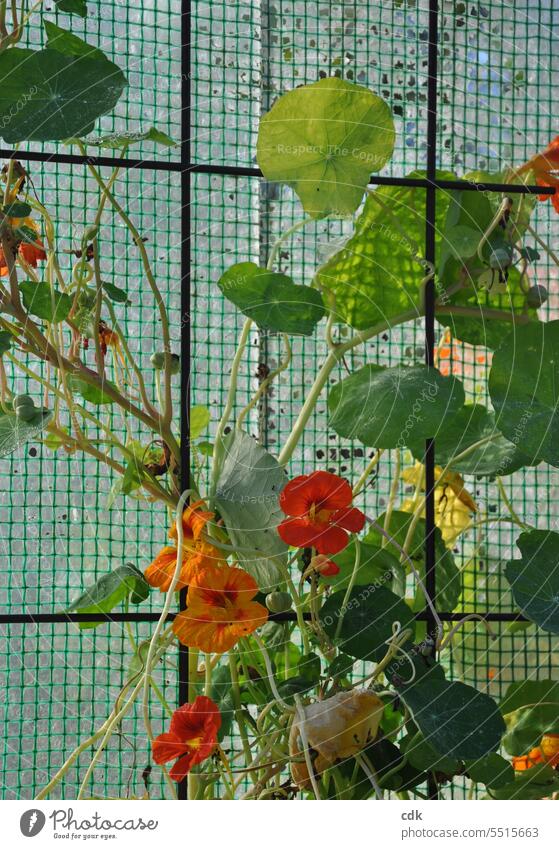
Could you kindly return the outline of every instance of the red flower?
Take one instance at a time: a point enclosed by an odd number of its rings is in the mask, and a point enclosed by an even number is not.
[[[221,716],[217,705],[207,696],[197,696],[192,704],[186,703],[173,712],[169,732],[163,733],[153,740],[152,747],[154,761],[159,765],[177,759],[170,772],[171,779],[181,782],[195,765],[200,763],[211,755],[217,743],[217,736],[221,723]]]
[[[553,187],[557,190],[554,195],[540,195],[538,200],[543,201],[551,199],[555,211],[559,213],[559,165],[559,136],[556,136],[549,144],[544,151],[535,155],[516,172],[521,174],[532,171],[536,180],[536,184],[543,187]]]
[[[320,554],[335,554],[344,549],[348,542],[348,532],[358,533],[364,526],[365,516],[360,510],[351,507],[352,495],[351,488],[347,481],[331,473],[323,471],[316,471],[308,475],[303,475],[295,478],[286,485],[280,494],[279,503],[282,510],[289,518],[278,525],[278,532],[282,540],[292,546],[302,548],[313,547]]]
[[[335,562],[331,560],[325,555],[319,554],[312,558],[310,565],[312,569],[324,577],[331,577],[340,573],[340,567]]]

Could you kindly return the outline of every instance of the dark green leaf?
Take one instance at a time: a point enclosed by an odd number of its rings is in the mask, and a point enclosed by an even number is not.
[[[71,14],[75,14],[83,18],[87,18],[87,5],[86,0],[54,0],[59,10]]]
[[[466,770],[471,779],[475,782],[483,783],[488,787],[497,789],[513,781],[514,781],[514,771],[511,764],[497,753],[493,752],[477,760],[472,761],[468,760],[465,762]]]
[[[3,81],[0,90],[0,124],[4,140],[10,144],[26,140],[45,141],[61,140],[91,132],[98,117],[112,111],[119,99],[126,84],[126,79],[120,69],[102,55],[69,55],[59,52],[57,39],[57,49],[37,51],[14,47],[0,54],[0,77]]]
[[[78,393],[87,401],[95,405],[101,405],[112,404],[113,400],[108,394],[98,387],[91,385],[81,378],[75,377],[69,378],[69,386],[72,391]],[[116,388],[109,381],[105,381],[105,385],[109,385],[114,389]]]
[[[434,435],[444,417],[454,415],[464,404],[464,390],[460,381],[451,377],[443,377],[437,369],[423,366],[385,368],[377,365],[368,364],[335,385],[329,393],[328,406],[331,415],[330,425],[338,434],[347,438],[358,439],[366,445],[378,448],[403,448],[412,440],[424,439]]]
[[[424,239],[425,223],[425,190],[418,188],[384,186],[379,188],[366,200],[363,211],[356,222],[354,233],[341,250],[337,251],[318,271],[316,281],[320,287],[334,295],[336,319],[358,329],[366,329],[411,309],[416,309],[418,318],[422,314],[421,295],[421,282],[425,274],[420,255]],[[444,223],[448,201],[446,193],[440,192],[437,204],[436,233],[440,233]],[[423,172],[412,172],[411,178],[425,178]],[[437,177],[451,179],[455,175],[440,172]]]
[[[129,304],[131,303],[128,296],[127,292],[111,283],[107,282],[102,282],[102,287],[112,301],[119,303],[124,303]]]
[[[24,421],[13,413],[0,413],[0,457],[6,456],[22,447],[27,442],[43,431],[52,419],[52,412],[38,409],[34,417],[29,421]]]
[[[19,288],[23,298],[24,305],[30,314],[49,322],[58,323],[66,319],[70,312],[73,301],[71,296],[54,288],[45,282],[35,282],[30,280],[20,282]]]
[[[13,338],[11,332],[1,330],[0,333],[0,357],[4,354],[8,352],[11,348]]]
[[[455,758],[441,755],[426,741],[421,732],[409,737],[402,741],[401,746],[402,751],[406,754],[409,762],[412,766],[421,771],[426,771],[433,770],[451,776],[455,775],[460,769],[460,761]]]
[[[559,320],[546,323],[534,323],[514,328],[504,340],[495,353],[489,378],[489,392],[495,411],[497,425],[504,435],[529,456],[538,457],[554,466],[559,466]]]
[[[436,449],[437,463],[445,468],[452,458],[469,449],[480,440],[491,439],[451,465],[451,469],[462,474],[471,474],[481,476],[507,475],[524,466],[537,464],[537,457],[534,462],[516,446],[502,435],[495,425],[495,418],[492,412],[479,404],[465,406],[455,414],[443,419],[439,429],[433,434],[436,439]],[[408,446],[416,459],[425,462],[425,440],[414,440]]]
[[[367,89],[336,77],[330,77],[295,89],[281,96],[260,122],[256,158],[265,178],[271,181],[288,183],[298,195],[306,212],[316,218],[330,214],[351,215],[361,203],[371,172],[379,171],[391,158],[395,137],[394,126],[390,108],[382,99]]]
[[[319,656],[314,653],[310,653],[302,656],[299,660],[297,666],[298,675],[306,680],[311,685],[317,684],[321,675],[321,661]]]
[[[327,676],[333,678],[350,677],[355,661],[348,655],[341,653],[332,661],[327,670]]]
[[[340,634],[336,641],[340,651],[358,659],[381,661],[387,651],[387,642],[393,635],[393,622],[399,622],[402,630],[410,628],[413,634],[415,630],[415,623],[409,607],[397,596],[384,586],[371,584],[353,588],[345,608],[344,603],[345,591],[333,593],[327,600],[320,611],[320,617],[325,633],[335,641],[339,619],[343,614],[343,621]]]
[[[295,694],[303,694],[309,692],[315,685],[305,677],[301,676],[294,676],[277,684],[278,691],[281,697],[288,702],[291,702]]]
[[[69,31],[62,28],[50,21],[44,20],[44,26],[47,37],[47,48],[68,56],[84,56],[89,58],[109,62],[106,56],[101,50],[90,45],[80,38]]]
[[[252,262],[243,262],[230,267],[218,280],[218,285],[224,296],[234,304],[247,316],[255,321],[262,328],[284,333],[308,335],[312,334],[316,325],[324,317],[325,309],[321,294],[314,289],[297,285],[286,275],[262,269]]]
[[[83,613],[108,613],[129,597],[131,604],[138,604],[148,597],[150,589],[143,575],[136,567],[128,562],[119,566],[110,573],[102,576],[94,585],[85,590],[83,594],[70,605],[66,612]],[[95,622],[79,622],[80,629],[89,628],[94,628],[103,623]]]
[[[219,476],[216,497],[216,504],[225,522],[232,544],[239,547],[238,556],[242,566],[255,577],[262,591],[273,589],[281,580],[281,572],[275,559],[285,560],[287,548],[277,533],[276,527],[284,517],[279,507],[279,494],[286,481],[286,476],[276,459],[262,448],[253,438],[243,431],[235,430],[225,440],[225,459]]]
[[[524,615],[543,629],[554,634],[559,634],[559,534],[550,531],[534,530],[520,535],[516,543],[522,554],[521,559],[509,561],[505,568],[505,576],[511,587],[514,600]]]
[[[31,207],[27,203],[19,201],[14,201],[3,207],[3,214],[12,218],[25,218],[31,215]]]
[[[402,699],[410,711],[413,719],[427,741],[439,754],[460,759],[467,758],[477,759],[497,749],[505,728],[505,724],[493,699],[469,686],[457,681],[450,682],[430,675],[408,685],[395,685]]]

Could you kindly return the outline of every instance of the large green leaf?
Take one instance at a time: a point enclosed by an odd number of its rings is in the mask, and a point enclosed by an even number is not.
[[[501,293],[495,292],[490,293],[480,285],[479,280],[472,277],[469,285],[455,293],[447,300],[443,297],[444,303],[451,312],[437,313],[437,319],[441,325],[450,328],[454,337],[468,344],[484,346],[492,350],[498,348],[505,336],[510,332],[513,320],[517,319],[538,321],[537,310],[527,306],[526,297],[520,285],[520,275],[517,267],[510,267],[506,292]],[[498,310],[503,318],[489,318],[486,310]],[[461,315],[453,310],[453,305],[460,309],[467,308],[469,315]],[[477,270],[480,274],[485,266],[481,266]]]
[[[35,282],[30,280],[20,282],[19,288],[23,297],[24,306],[30,314],[52,323],[58,323],[66,319],[70,312],[73,301],[71,296],[54,288],[45,282]]]
[[[334,254],[319,270],[316,277],[317,284],[333,296],[335,314],[338,320],[358,329],[365,329],[411,309],[417,310],[417,316],[422,315],[421,294],[421,282],[426,273],[420,259],[425,233],[425,190],[420,188],[384,186],[375,191],[367,199],[362,213],[357,220],[354,233],[341,250]],[[437,235],[442,231],[448,203],[447,193],[439,193],[436,218]],[[421,171],[408,175],[413,178],[425,177]],[[442,172],[439,176],[452,180],[454,175]]]
[[[108,61],[106,55],[99,49],[92,46],[71,32],[62,28],[50,21],[44,20],[44,26],[47,37],[47,48],[69,56],[84,56],[103,61]]]
[[[495,353],[489,378],[489,392],[496,414],[496,423],[504,435],[528,455],[538,457],[554,466],[559,466],[559,320],[546,323],[539,322],[513,328]]]
[[[551,531],[535,530],[520,535],[516,543],[522,554],[521,559],[509,561],[505,568],[505,576],[511,587],[514,600],[524,615],[543,629],[554,634],[559,634],[559,534]]]
[[[434,433],[436,450],[436,462],[444,468],[453,457],[457,456],[470,449],[479,441],[491,439],[450,465],[451,469],[462,474],[471,474],[481,476],[507,475],[524,466],[536,465],[539,461],[526,455],[497,429],[494,414],[479,404],[465,406],[452,416],[445,417],[439,429]],[[407,444],[416,459],[425,462],[425,440],[414,440]]]
[[[410,764],[414,767],[422,772],[432,770],[452,776],[460,770],[460,761],[455,758],[440,755],[424,738],[422,734],[419,732],[403,739],[401,743],[401,750],[405,753]]]
[[[496,704],[492,698],[463,683],[429,676],[407,685],[395,685],[403,701],[411,712],[413,720],[421,731],[425,739],[439,754],[461,759],[477,759],[497,749],[505,728],[505,724]]]
[[[128,598],[132,604],[138,604],[147,598],[150,590],[149,586],[141,572],[132,563],[126,563],[119,566],[110,573],[102,576],[95,584],[85,590],[83,594],[70,605],[66,612],[83,614],[94,613],[108,613],[121,603]],[[91,621],[78,623],[79,629],[94,628],[104,623]]]
[[[336,641],[340,651],[358,659],[381,661],[387,651],[387,643],[393,635],[393,623],[399,622],[402,630],[409,628],[414,632],[415,622],[409,607],[396,595],[383,585],[377,584],[368,584],[353,588],[347,603],[344,608],[345,591],[334,592],[327,600],[320,611],[320,618],[325,632],[332,640],[336,639],[339,620],[343,616],[341,631]]]
[[[550,680],[528,680],[511,684],[507,690],[500,704],[500,709],[506,720],[507,732],[502,741],[508,753],[515,756],[525,755],[538,744],[545,733],[559,733],[559,682]]]
[[[370,364],[363,367],[338,383],[329,391],[328,406],[331,415],[330,426],[339,434],[347,438],[357,438],[366,445],[378,448],[393,448],[406,446],[410,440],[424,439],[435,434],[442,420],[455,414],[464,404],[464,390],[462,385],[455,377],[443,377],[437,369],[424,366],[398,366],[390,368]]]
[[[68,55],[52,49],[37,51],[15,47],[0,53],[0,121],[1,133],[5,141],[10,144],[26,140],[45,141],[61,140],[91,132],[97,118],[111,111],[118,101],[126,84],[126,79],[119,68],[105,58],[87,55]]]
[[[294,89],[280,97],[260,123],[257,147],[257,161],[266,179],[289,184],[299,197],[306,212],[315,217],[331,214],[345,215],[353,213],[360,204],[371,173],[379,170],[390,160],[395,140],[394,124],[389,106],[365,87],[334,77],[322,79],[313,84]]]
[[[38,410],[30,421],[24,421],[14,413],[0,413],[0,457],[6,456],[22,447],[27,442],[32,439],[45,429],[52,418],[52,412],[44,410]]]
[[[446,547],[439,527],[434,529],[435,541],[436,571],[436,604],[439,610],[452,611],[456,606],[460,597],[461,589],[461,577],[451,552]],[[425,578],[425,547],[426,527],[424,519],[420,519],[414,529],[408,551],[410,558],[421,575]],[[411,514],[400,511],[393,511],[389,529],[390,535],[399,546],[403,547],[406,539],[412,518]],[[370,527],[365,540],[374,544],[380,545],[384,538],[374,527]],[[420,589],[416,588],[415,610],[422,609],[426,604]],[[401,552],[397,546],[389,542],[385,549],[400,560]],[[377,521],[380,526],[384,526],[385,514],[379,517]]]
[[[242,566],[255,577],[262,591],[272,588],[282,580],[277,560],[285,561],[287,547],[275,529],[284,516],[279,507],[279,494],[287,479],[277,460],[244,431],[234,430],[225,440],[225,459],[219,476],[216,497],[216,505],[225,522],[232,544],[238,547],[238,559]]]
[[[401,584],[404,569],[396,556],[385,548],[365,542],[361,542],[359,564],[357,568],[355,580],[356,585],[370,584],[376,582],[384,583],[388,588],[393,589],[392,585],[395,581]],[[340,569],[339,574],[320,577],[320,582],[329,585],[335,590],[340,590],[347,587],[351,579],[356,560],[355,542],[353,540],[344,550],[330,558]]]
[[[231,267],[219,279],[218,286],[226,298],[234,304],[247,316],[255,321],[260,328],[292,334],[310,335],[326,312],[322,298],[318,291],[305,286],[296,285],[287,275],[266,270],[251,262],[242,262]]]

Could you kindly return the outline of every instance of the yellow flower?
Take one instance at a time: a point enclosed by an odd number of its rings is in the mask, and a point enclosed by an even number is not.
[[[473,498],[466,488],[463,480],[459,474],[451,471],[443,472],[443,467],[435,466],[435,479],[437,483],[435,490],[435,521],[441,532],[444,541],[448,548],[453,547],[458,536],[464,532],[471,524],[472,514],[477,512],[477,506]],[[416,462],[414,466],[402,470],[402,478],[405,482],[415,486],[419,485],[424,493],[425,470],[423,464]],[[412,498],[406,498],[401,504],[399,509],[404,512],[413,513],[416,506]],[[424,516],[424,511],[420,514]]]

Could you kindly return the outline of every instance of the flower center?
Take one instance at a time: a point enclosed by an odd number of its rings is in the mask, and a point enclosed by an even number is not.
[[[309,508],[308,515],[310,522],[314,524],[325,524],[329,522],[331,516],[334,511],[322,508],[320,502],[318,503],[312,503]]]

